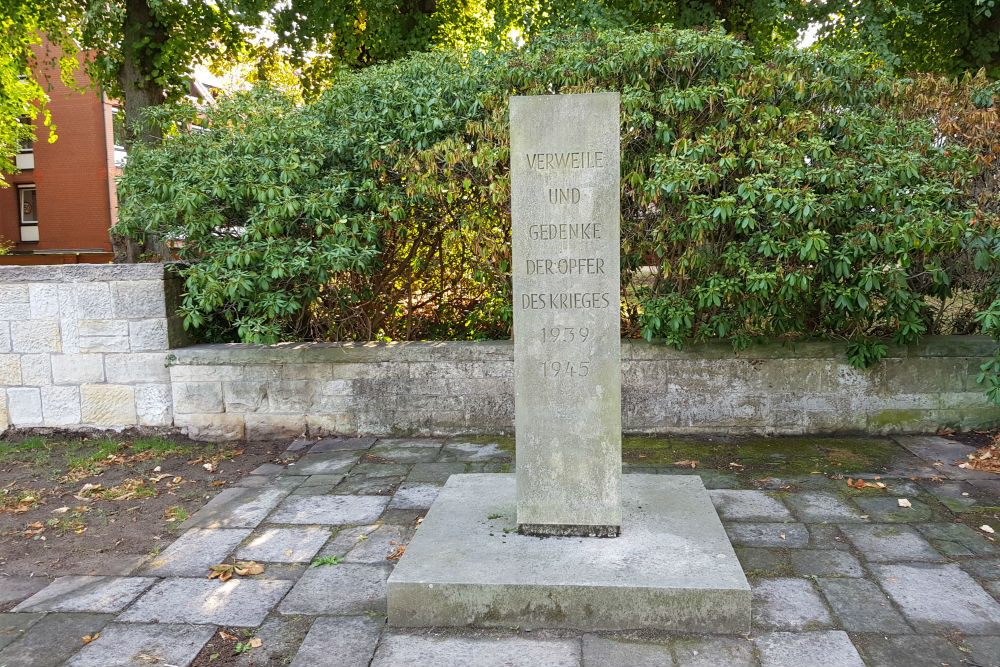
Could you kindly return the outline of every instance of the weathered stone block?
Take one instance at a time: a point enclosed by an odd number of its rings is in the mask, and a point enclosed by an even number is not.
[[[51,360],[52,379],[55,384],[71,384],[100,383],[105,381],[103,358],[101,354],[63,354],[59,355],[52,355]]]
[[[134,388],[130,386],[116,385],[86,384],[81,386],[81,405],[82,419],[84,423],[102,426],[118,427],[135,425],[137,421]]]
[[[50,358],[50,354],[44,353],[42,354],[26,354],[21,356],[21,364],[22,384],[28,386],[42,386],[52,384],[52,376]]]
[[[8,418],[10,425],[15,427],[42,426],[43,420],[40,392],[38,388],[13,387],[7,389],[7,400]]]
[[[11,342],[9,321],[4,320],[0,322],[0,354],[11,352]]]
[[[137,281],[121,282],[115,281],[110,283],[110,288],[113,305],[113,310],[115,317],[131,318],[162,318],[167,316],[166,311],[163,284],[162,280],[148,281]]]
[[[75,317],[82,320],[111,319],[113,315],[111,293],[108,283],[96,282],[65,286],[73,293],[68,296],[60,295],[61,317]],[[62,308],[64,302],[71,307],[75,300],[75,312],[68,312]]]
[[[21,357],[17,354],[0,354],[0,386],[19,386],[22,384],[21,379]]]
[[[156,318],[152,319],[136,320],[129,322],[129,331],[130,347],[133,352],[154,351],[165,350],[169,348],[169,339],[167,318]]]
[[[45,426],[66,426],[81,424],[81,411],[80,388],[76,386],[47,386],[41,388],[41,397],[44,422]]]
[[[262,440],[292,438],[303,435],[306,431],[306,415],[292,415],[244,414],[245,436],[246,440]]]
[[[311,380],[281,380],[268,382],[268,395],[272,411],[286,413],[301,413],[305,414],[313,411],[314,398],[318,391],[320,382]]]
[[[307,424],[309,435],[321,436],[342,435],[354,434],[358,432],[357,421],[357,416],[353,413],[343,413],[341,414],[313,415],[307,415]]]
[[[129,322],[125,320],[97,319],[81,319],[79,322],[79,332],[81,336],[96,336],[113,337],[127,336],[129,332]]]
[[[59,323],[62,352],[66,354],[75,354],[79,352],[79,333],[78,320],[74,318],[61,317]]]
[[[173,416],[171,390],[169,384],[151,384],[135,384],[135,395],[136,409],[139,426],[170,426],[173,422]]]
[[[222,386],[220,382],[172,382],[173,407],[175,414],[194,414],[219,413],[223,412],[223,401]]]
[[[83,352],[125,353],[129,351],[129,340],[127,336],[78,336],[78,349]]]
[[[174,426],[181,429],[183,433],[193,440],[206,441],[224,441],[243,440],[245,431],[244,419],[242,415],[226,413],[212,414],[174,414]]]
[[[12,351],[19,353],[33,353],[60,352],[60,334],[58,320],[52,319],[44,320],[29,320],[11,321],[11,329]]]
[[[59,318],[59,308],[58,289],[55,284],[37,283],[28,285],[29,291],[30,313],[32,319],[51,318]]]
[[[166,363],[166,352],[110,354],[105,356],[105,372],[109,383],[159,382],[169,382],[169,373]]]
[[[5,283],[0,284],[0,304],[5,304],[22,303],[27,304],[29,301],[29,285]]]
[[[267,411],[269,407],[267,389],[267,383],[262,381],[230,381],[222,383],[224,403],[226,411],[243,413],[256,412],[260,410]]]

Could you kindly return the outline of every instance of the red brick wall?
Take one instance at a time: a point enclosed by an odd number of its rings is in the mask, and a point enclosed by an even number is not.
[[[114,165],[111,114],[112,108],[101,93],[90,89],[80,92],[70,89],[60,81],[57,72],[49,72],[49,82],[52,86],[48,108],[57,127],[58,140],[48,144],[48,130],[36,122],[36,141],[34,145],[34,169],[3,177],[12,187],[0,188],[0,236],[15,243],[15,251],[86,250],[111,251],[108,228],[112,225],[112,203],[114,199]],[[38,243],[21,243],[17,184],[36,184],[39,238]],[[81,86],[89,82],[81,69],[77,74]],[[44,76],[47,67],[41,64],[37,70]]]

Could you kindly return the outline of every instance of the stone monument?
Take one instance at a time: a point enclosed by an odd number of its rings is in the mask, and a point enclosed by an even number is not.
[[[701,479],[692,475],[621,475],[621,400],[619,238],[619,97],[617,93],[511,97],[511,146],[515,391],[516,474],[467,474],[450,476],[387,583],[389,624],[399,626],[557,627],[583,629],[659,629],[680,632],[748,634],[750,627],[750,588]]]

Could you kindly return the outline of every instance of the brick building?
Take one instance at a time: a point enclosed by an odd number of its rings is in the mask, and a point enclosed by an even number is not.
[[[50,84],[48,108],[57,127],[58,140],[53,143],[47,141],[48,131],[36,120],[36,142],[23,148],[16,161],[21,173],[2,176],[10,187],[0,188],[0,238],[14,243],[13,253],[0,257],[0,264],[102,263],[113,259],[109,230],[116,220],[116,180],[125,152],[114,145],[116,108],[104,93],[85,88],[82,92],[66,87],[53,70],[44,86]],[[82,67],[76,75],[81,87],[90,83]]]

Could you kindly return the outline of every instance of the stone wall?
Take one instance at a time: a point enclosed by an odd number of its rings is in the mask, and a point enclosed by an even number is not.
[[[1000,408],[989,405],[975,379],[980,364],[992,354],[993,342],[983,337],[931,337],[915,347],[892,349],[888,358],[871,371],[856,371],[847,364],[844,344],[816,342],[755,347],[736,357],[726,344],[703,345],[683,352],[634,340],[623,342],[623,428],[626,433],[739,433],[790,434],[932,432],[942,427],[975,428],[1000,424]],[[513,347],[510,342],[458,343],[287,344],[275,346],[201,345],[174,351],[170,369],[176,425],[194,437],[225,438],[361,433],[373,435],[400,433],[439,434],[510,433],[513,425]]]
[[[167,315],[176,311],[177,284],[165,275],[163,264],[113,265],[0,266],[0,427],[84,427],[173,426],[169,373],[165,361],[168,348],[185,343],[178,319]]]

